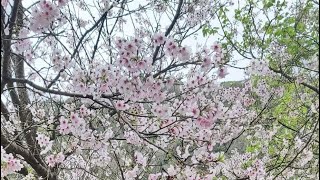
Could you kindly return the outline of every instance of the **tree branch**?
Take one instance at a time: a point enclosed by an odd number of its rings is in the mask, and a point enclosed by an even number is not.
[[[91,95],[86,95],[82,94],[72,93],[61,91],[54,90],[50,89],[37,85],[31,81],[30,81],[26,79],[14,78],[13,78],[8,79],[12,82],[16,82],[25,83],[29,85],[34,88],[43,92],[50,93],[58,95],[68,96],[69,97],[73,97],[86,98],[93,99],[93,96]],[[111,98],[117,100],[117,99],[119,100],[121,98],[115,98],[121,94],[106,95],[104,94],[100,97],[109,99]]]
[[[183,3],[183,0],[179,0],[179,2],[176,13],[171,23],[165,33],[165,36],[168,36],[173,28],[178,19],[181,12],[181,8]],[[160,46],[157,46],[152,58],[153,60],[152,65],[154,65],[155,61],[160,49]]]
[[[288,75],[284,72],[283,71],[282,69],[278,70],[275,69],[271,67],[268,68],[276,73],[279,73],[280,74],[286,78],[291,81],[293,81],[297,78],[292,77]],[[312,90],[318,94],[319,94],[319,89],[318,89],[315,87],[309,84],[302,82],[301,84],[306,87],[307,87]]]
[[[1,145],[4,146],[10,145],[5,150],[9,153],[11,153],[20,154],[24,159],[37,173],[39,175],[43,177],[48,177],[47,179],[51,180],[55,180],[55,178],[53,174],[50,173],[49,174],[47,169],[41,165],[39,163],[29,151],[19,146],[15,143],[11,143],[5,136],[1,130]]]
[[[4,52],[3,56],[2,73],[2,77],[3,81],[1,83],[1,93],[2,93],[4,88],[8,81],[9,74],[10,74],[9,70],[10,64],[11,46],[11,41],[13,30],[15,23],[18,11],[18,8],[21,0],[14,0],[13,6],[11,12],[11,16],[9,20],[9,27],[8,25],[9,30],[9,34],[4,36],[6,37],[5,38],[3,42],[3,48]],[[1,24],[3,23],[5,22],[1,22]],[[2,9],[2,6],[1,7]]]

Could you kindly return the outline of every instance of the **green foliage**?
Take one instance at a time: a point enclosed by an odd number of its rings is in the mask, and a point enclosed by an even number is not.
[[[243,82],[241,81],[225,81],[227,82],[223,82],[222,81],[221,86],[226,87],[243,87]]]
[[[225,158],[224,154],[219,154],[218,159],[216,159],[220,162],[224,162]]]
[[[248,167],[252,166],[253,162],[253,161],[251,158],[249,161],[245,162],[242,166],[243,169],[247,169]]]
[[[265,0],[263,1],[264,5],[264,8],[267,9],[272,8],[270,7],[274,6],[275,0]],[[278,2],[279,2],[279,1],[278,0]]]
[[[217,33],[219,28],[217,27],[210,27],[206,25],[206,27],[205,25],[202,29],[203,36],[214,35]]]
[[[259,142],[252,144],[246,147],[246,152],[251,153],[259,151],[261,148],[261,146]]]
[[[217,14],[223,33],[221,40],[224,47],[230,49],[244,58],[259,59],[267,59],[270,67],[277,70],[281,69],[288,77],[295,77],[298,73],[307,77],[312,73],[303,67],[309,62],[314,61],[313,56],[319,52],[319,6],[312,1],[307,1],[292,3],[289,7],[290,1],[280,0],[251,0],[246,2],[245,5],[239,6],[233,12],[233,18],[230,17],[225,9],[221,8]],[[310,130],[314,127],[313,120],[320,114],[310,115],[310,106],[315,99],[309,98],[301,98],[302,93],[308,97],[317,96],[314,91],[300,84],[296,83],[294,78],[289,78],[281,76],[270,78],[258,76],[251,78],[255,87],[260,80],[265,80],[270,88],[275,88],[284,87],[284,92],[282,97],[278,99],[274,99],[267,109],[264,113],[263,118],[271,120],[264,122],[269,127],[273,126],[278,127],[275,137],[269,143],[267,148],[270,156],[276,158],[270,165],[270,167],[278,166],[281,167],[288,157],[279,156],[279,152],[283,150],[284,144],[284,139],[292,144],[299,131],[302,127]],[[257,139],[245,142],[246,152],[251,153],[261,151],[263,142]],[[308,83],[313,86],[318,87],[319,75],[309,79]],[[263,108],[260,102],[256,102],[252,108],[256,110],[262,110]],[[275,55],[275,44],[284,50],[279,54]],[[204,36],[210,36],[210,27],[206,27]],[[233,87],[233,83],[225,82],[223,86]],[[234,26],[238,29],[244,29],[240,32],[234,32]],[[316,145],[315,149],[320,149]]]

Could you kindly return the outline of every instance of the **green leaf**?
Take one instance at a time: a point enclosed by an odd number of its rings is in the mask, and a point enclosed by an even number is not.
[[[300,33],[301,32],[305,31],[306,27],[305,24],[304,24],[300,22],[297,24],[297,29]]]
[[[279,36],[282,35],[283,31],[280,29],[278,29],[277,31],[276,29],[275,36]]]
[[[265,3],[264,6],[265,9],[268,9],[274,5],[275,1],[276,0],[271,0],[269,1],[263,3]]]
[[[223,154],[219,154],[218,161],[223,162],[224,162],[224,158],[225,158]]]
[[[287,31],[290,36],[295,36],[296,34],[296,33],[293,27],[289,27],[288,26]]]
[[[295,17],[290,17],[285,20],[290,24],[296,23],[294,22],[296,21]]]

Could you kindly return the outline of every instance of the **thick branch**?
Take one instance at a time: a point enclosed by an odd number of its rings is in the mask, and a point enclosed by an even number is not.
[[[4,146],[10,145],[5,150],[9,153],[20,154],[24,159],[37,173],[39,175],[43,177],[47,177],[47,174],[49,174],[49,178],[46,178],[50,180],[55,180],[54,176],[53,175],[48,173],[46,168],[39,164],[39,163],[29,151],[23,148],[22,148],[15,143],[14,142],[10,144],[10,142],[1,131],[1,145]]]
[[[10,78],[9,80],[13,82],[16,82],[25,83],[29,85],[34,88],[43,92],[59,95],[67,96],[69,97],[73,97],[86,98],[93,99],[93,96],[91,95],[86,95],[82,94],[72,93],[61,91],[54,90],[50,89],[48,89],[44,87],[37,85],[31,81],[30,81],[26,79],[14,78]],[[120,99],[115,97],[120,95],[118,94],[108,95],[104,94],[100,97],[105,98]]]
[[[19,3],[20,5],[20,0],[15,0],[13,6],[11,13],[11,16],[9,20],[9,27],[8,25],[9,30],[9,34],[5,36],[5,38],[3,41],[3,45],[4,55],[3,53],[2,76],[3,82],[1,82],[1,93],[2,93],[5,86],[8,81],[7,82],[7,77],[8,79],[10,73],[9,70],[10,64],[11,46],[11,40],[13,31],[13,27],[14,27],[18,11]],[[3,23],[2,21],[1,23]]]
[[[277,70],[271,67],[268,68],[270,69],[276,73],[278,73],[285,77],[286,78],[291,81],[295,80],[297,78],[292,77],[288,75],[280,69],[281,70]],[[319,94],[319,89],[318,89],[315,87],[311,85],[304,82],[301,83],[301,84],[306,87],[307,87],[312,90],[318,94]]]

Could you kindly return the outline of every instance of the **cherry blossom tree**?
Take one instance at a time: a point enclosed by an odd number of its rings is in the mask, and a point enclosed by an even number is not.
[[[300,80],[298,84],[305,88],[304,98],[308,100],[306,116],[310,121],[290,139],[277,136],[282,135],[278,123],[263,124],[280,113],[271,114],[275,107],[282,111],[298,116],[296,109],[284,109],[279,100],[288,100],[285,90],[294,87],[279,83],[271,85],[270,80],[297,79],[269,65],[268,59],[263,57],[250,60],[250,65],[246,69],[247,78],[242,83],[240,87],[223,87],[219,82],[227,76],[232,65],[232,53],[223,40],[203,43],[196,41],[203,29],[208,30],[209,24],[219,18],[222,11],[233,5],[228,1],[184,0],[164,1],[149,0],[141,1],[119,0],[113,1],[103,0],[95,1],[73,0],[42,0],[35,2],[16,0],[2,0],[1,5],[1,177],[5,179],[124,179],[146,179],[150,180],[165,179],[209,180],[214,179],[274,179],[286,174],[296,174],[280,164],[273,164],[276,160],[301,167],[318,165],[318,158],[312,150],[319,149],[317,143],[319,125],[316,119],[319,115],[317,100],[319,91],[315,83]],[[292,108],[297,108],[292,104],[300,98],[292,97],[290,103]],[[309,171],[307,175],[319,176],[317,171]],[[246,144],[235,148],[237,142]],[[279,60],[274,64],[280,64]]]

